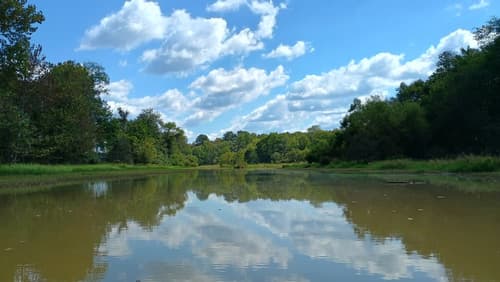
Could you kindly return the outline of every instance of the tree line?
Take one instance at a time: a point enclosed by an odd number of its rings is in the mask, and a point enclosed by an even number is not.
[[[145,109],[132,120],[128,111],[119,108],[114,114],[102,97],[107,93],[109,78],[102,66],[95,63],[80,63],[71,61],[55,64],[47,62],[43,55],[41,46],[32,44],[31,36],[44,20],[43,14],[25,0],[5,0],[0,3],[0,121],[0,163],[86,163],[109,162],[189,166],[218,164],[222,166],[244,167],[248,164],[270,163],[316,162],[324,164],[338,160],[368,161],[395,158],[423,158],[448,157],[463,154],[481,154],[498,155],[500,140],[500,42],[497,36],[500,31],[500,21],[495,17],[474,33],[481,44],[479,49],[465,49],[459,54],[447,52],[440,55],[436,71],[426,80],[419,80],[408,85],[401,83],[395,97],[387,100],[374,96],[364,102],[356,99],[338,129],[330,131],[314,126],[305,132],[256,134],[245,131],[227,132],[221,137],[211,141],[206,134],[199,135],[193,143],[189,144],[184,130],[172,122],[164,121],[159,114],[151,109]]]
[[[378,97],[372,97],[363,103],[358,99],[351,105],[348,115],[342,120],[340,129],[336,131],[334,140],[328,151],[328,161],[339,159],[358,161],[367,161],[400,158],[445,158],[471,154],[478,155],[500,155],[500,36],[500,19],[492,18],[489,22],[475,31],[475,36],[480,44],[480,49],[462,49],[460,53],[445,52],[440,54],[436,71],[426,80],[418,80],[410,84],[401,83],[394,98],[384,100]]]

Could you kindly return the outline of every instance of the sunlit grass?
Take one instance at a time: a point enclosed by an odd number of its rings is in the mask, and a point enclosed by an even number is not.
[[[81,165],[53,165],[31,164],[13,164],[11,165],[0,165],[0,175],[44,175],[61,174],[82,173],[103,172],[107,172],[129,170],[168,169],[175,168],[170,166],[150,165],[140,165],[118,164],[103,164]]]
[[[491,172],[500,171],[500,157],[484,156],[464,156],[459,158],[447,159],[419,160],[405,159],[386,160],[382,161],[366,162],[335,161],[326,166],[321,166],[317,164],[301,164],[285,166],[288,168],[317,168],[319,167],[337,169],[343,169],[347,170],[351,169],[372,170],[394,170],[417,172],[454,172],[458,173],[463,172]]]

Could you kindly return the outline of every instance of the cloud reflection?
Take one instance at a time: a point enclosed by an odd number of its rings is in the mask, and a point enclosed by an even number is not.
[[[344,218],[342,207],[334,204],[325,204],[319,207],[306,202],[292,201],[273,202],[261,200],[245,203],[228,203],[222,198],[211,195],[206,201],[199,201],[194,194],[189,193],[185,208],[173,217],[165,217],[157,228],[147,232],[134,222],[129,222],[126,230],[121,230],[117,227],[112,228],[108,235],[106,243],[99,248],[100,253],[115,257],[125,258],[134,254],[133,241],[141,241],[160,242],[167,250],[184,250],[193,259],[204,265],[211,264],[212,270],[233,268],[254,270],[264,268],[287,269],[296,256],[305,256],[310,259],[343,265],[359,272],[378,276],[386,281],[413,277],[419,271],[435,281],[447,281],[446,270],[435,257],[424,257],[415,253],[407,253],[404,245],[399,238],[387,238],[383,240],[375,240],[368,234],[361,238],[355,231],[354,226]],[[290,269],[292,278],[268,277],[278,281],[284,280],[306,281],[297,269]]]

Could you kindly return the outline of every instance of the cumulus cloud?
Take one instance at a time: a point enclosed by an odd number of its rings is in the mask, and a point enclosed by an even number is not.
[[[212,12],[220,12],[233,11],[237,10],[242,6],[246,4],[248,2],[245,0],[218,0],[207,7],[207,11]]]
[[[193,105],[198,111],[189,117],[186,121],[186,125],[193,125],[205,120],[208,121],[213,119],[225,111],[251,101],[261,96],[269,94],[272,89],[279,87],[285,84],[290,77],[285,73],[283,66],[279,66],[269,73],[262,69],[254,68],[237,68],[232,70],[216,69],[209,72],[206,76],[202,76],[195,80],[190,86],[191,89],[201,92],[201,96],[193,100]]]
[[[179,117],[185,109],[190,107],[191,102],[177,89],[171,89],[159,95],[147,96],[136,98],[130,97],[130,94],[133,89],[133,85],[130,81],[124,80],[112,82],[107,86],[109,94],[103,97],[107,102],[111,109],[115,110],[120,107],[130,112],[131,115],[135,116],[139,114],[143,109],[152,108],[157,111],[159,111],[164,119],[168,118],[168,120],[179,119]]]
[[[279,10],[286,7],[283,3],[279,6],[274,6],[273,1],[259,1],[255,0],[250,2],[249,6],[251,11],[261,16],[256,33],[258,37],[263,38],[271,38],[273,35],[273,31],[276,25],[276,18],[279,12]]]
[[[190,86],[190,88],[202,91],[205,95],[200,99],[196,103],[199,108],[211,109],[224,108],[239,103],[244,103],[254,99],[261,95],[267,95],[272,89],[285,84],[289,77],[285,74],[283,66],[278,66],[276,69],[268,73],[264,69],[252,68],[247,69],[243,68],[238,68],[228,71],[224,69],[216,69],[209,72],[207,76],[202,76],[195,80]]]
[[[271,1],[220,0],[207,7],[208,11],[224,11],[235,10],[244,5],[248,7],[252,13],[261,17],[256,31],[244,26],[240,31],[229,27],[225,19],[216,17],[212,18],[192,17],[186,10],[174,10],[170,16],[163,15],[158,3],[146,0],[128,0],[120,10],[102,19],[99,23],[86,31],[79,48],[81,50],[90,50],[100,48],[110,48],[124,51],[128,51],[153,40],[162,41],[160,46],[143,51],[140,59],[145,65],[144,71],[157,74],[185,74],[197,69],[205,67],[224,56],[237,55],[244,55],[264,48],[263,39],[272,38],[279,10],[285,8],[285,5],[275,6]]]
[[[286,8],[286,4],[282,3],[278,6],[275,6],[272,1],[252,0],[218,0],[207,7],[207,11],[212,12],[219,12],[236,11],[241,7],[246,5],[250,10],[252,12],[257,15],[260,15],[260,21],[258,25],[258,28],[255,33],[258,38],[271,38],[273,35],[273,31],[276,25],[276,18],[280,10]]]
[[[146,71],[157,74],[174,73],[186,73],[209,64],[222,57],[230,55],[244,55],[264,48],[263,39],[271,38],[276,24],[276,18],[282,6],[274,6],[273,2],[259,1],[248,1],[227,0],[223,1],[219,0],[206,8],[210,11],[222,11],[235,10],[244,5],[248,6],[253,13],[261,17],[256,31],[246,28],[236,32],[229,29],[225,20],[221,18],[194,18],[184,10],[178,10],[166,19],[167,25],[162,47],[145,51],[142,56],[141,60],[146,63]]]
[[[226,20],[219,18],[193,18],[190,14],[183,10],[177,10],[167,19],[168,27],[162,46],[160,48],[147,50],[143,54],[141,60],[146,63],[146,71],[159,74],[172,73],[185,73],[207,65],[224,56],[231,55],[243,55],[263,48],[264,46],[259,36],[253,31],[247,28],[243,29],[238,32],[233,32],[228,29]]]
[[[303,79],[292,84],[287,96],[291,101],[302,101],[317,102],[318,110],[323,110],[322,105],[330,106],[337,105],[352,101],[356,97],[383,93],[398,86],[402,81],[409,82],[429,76],[434,69],[440,53],[444,51],[458,51],[462,48],[470,47],[476,48],[477,44],[472,33],[465,30],[458,30],[441,39],[438,45],[429,47],[425,53],[413,60],[406,61],[403,54],[380,53],[368,58],[350,62],[345,66],[340,67],[319,75],[308,75]],[[302,110],[315,111],[309,105]],[[300,106],[294,108],[300,111]]]
[[[112,82],[107,86],[108,92],[108,96],[104,98],[108,99],[106,100],[119,101],[123,101],[127,99],[129,94],[132,90],[134,85],[130,82],[126,80],[120,80],[118,81]]]
[[[308,75],[301,79],[290,84],[287,92],[269,101],[246,116],[237,118],[233,121],[231,126],[221,131],[246,129],[259,132],[266,131],[283,131],[304,130],[312,125],[318,124],[325,128],[335,128],[346,113],[354,98],[366,98],[374,95],[386,97],[403,82],[410,83],[418,79],[426,79],[434,70],[440,54],[445,51],[459,52],[461,48],[477,48],[478,44],[473,35],[470,31],[459,29],[442,38],[437,45],[429,47],[423,54],[412,60],[405,60],[404,54],[381,53],[357,61],[353,60],[346,65],[331,70],[325,73]]]
[[[146,70],[153,73],[163,73],[188,71],[212,61],[221,56],[223,48],[223,44],[229,33],[226,21],[220,18],[213,18],[209,19],[203,18],[192,18],[185,10],[176,10],[168,19],[168,30],[165,36],[162,47],[145,51],[142,56],[142,61],[147,63]]]
[[[107,86],[108,94],[104,97],[113,111],[120,107],[127,110],[134,116],[140,113],[141,109],[152,108],[159,112],[170,120],[175,119],[180,125],[193,126],[205,122],[209,122],[229,110],[269,94],[273,89],[285,85],[289,78],[281,64],[274,70],[269,72],[258,68],[245,68],[239,67],[231,70],[221,69],[214,69],[206,75],[198,77],[188,86],[192,90],[189,98],[177,89],[170,89],[159,95],[147,96],[139,98],[133,98],[130,94],[133,89],[133,84],[126,80],[112,82]]]
[[[323,128],[333,128],[338,126],[339,122],[347,111],[347,108],[326,108],[322,111],[310,112],[304,110],[298,111],[291,110],[292,103],[286,95],[279,95],[254,110],[248,114],[237,118],[232,121],[230,126],[210,135],[213,137],[217,137],[228,131],[234,131],[245,130],[258,133],[275,132],[287,132],[304,131],[312,125],[319,125]]]
[[[476,10],[488,7],[490,4],[489,0],[478,0],[480,1],[469,6],[469,10]]]
[[[271,51],[270,53],[263,55],[266,58],[284,58],[288,60],[291,60],[299,57],[304,55],[308,52],[312,52],[315,50],[309,45],[311,44],[306,43],[303,41],[299,41],[294,45],[292,46],[280,44],[277,48]]]
[[[163,38],[166,28],[166,20],[162,15],[160,7],[158,3],[145,0],[131,0],[125,2],[121,10],[102,19],[99,24],[92,27],[86,31],[80,45],[79,49],[84,50],[90,50],[100,48],[113,48],[127,51],[154,39],[159,39]]]

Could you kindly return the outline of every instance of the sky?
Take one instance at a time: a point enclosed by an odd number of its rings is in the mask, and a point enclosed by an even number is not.
[[[120,106],[129,111],[131,117],[135,117],[144,109],[151,108],[160,113],[164,121],[174,121],[185,130],[190,141],[194,140],[198,134],[206,134],[211,138],[219,137],[226,131],[245,130],[258,133],[303,131],[316,124],[325,129],[336,129],[354,99],[378,95],[384,97],[391,97],[401,82],[407,83],[428,77],[434,69],[439,54],[444,51],[458,51],[462,48],[478,48],[472,32],[500,12],[499,0],[423,0],[415,1],[393,0],[357,0],[353,1],[313,0],[198,0],[194,1],[178,0],[90,0],[54,1],[30,0],[47,17],[33,37],[33,43],[41,44],[48,61],[55,63],[71,60],[79,62],[94,62],[103,66],[110,77],[109,92],[103,97],[114,111]]]

